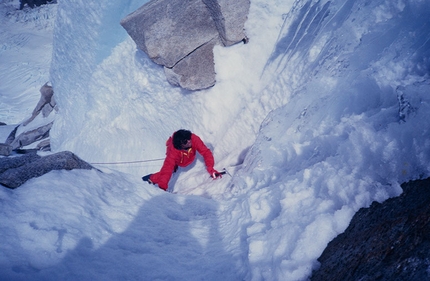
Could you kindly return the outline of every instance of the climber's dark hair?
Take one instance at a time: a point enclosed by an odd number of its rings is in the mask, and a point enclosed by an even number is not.
[[[179,150],[182,149],[182,145],[187,143],[187,141],[191,139],[191,132],[187,130],[182,129],[177,131],[173,134],[173,146],[177,149]]]

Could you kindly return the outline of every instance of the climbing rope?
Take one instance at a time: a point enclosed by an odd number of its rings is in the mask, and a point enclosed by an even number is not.
[[[107,162],[91,163],[89,164],[100,165],[115,165],[128,164],[143,163],[148,162],[152,162],[164,160],[164,158],[160,158],[158,159],[142,160],[136,161],[118,162]]]

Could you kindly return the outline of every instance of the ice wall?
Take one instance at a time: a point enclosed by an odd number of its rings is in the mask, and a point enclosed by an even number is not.
[[[239,194],[247,194],[249,210],[234,218],[247,226],[250,263],[253,280],[301,280],[310,274],[326,244],[347,226],[351,217],[359,208],[368,206],[373,201],[382,201],[401,192],[399,184],[413,179],[430,177],[430,130],[430,85],[429,81],[430,67],[430,3],[423,1],[336,1],[298,1],[286,18],[284,26],[267,66],[265,75],[277,77],[265,90],[271,92],[282,90],[286,85],[293,86],[294,91],[289,102],[270,113],[262,125],[257,140],[248,153],[239,176],[233,179],[232,189]],[[298,242],[292,246],[291,240]]]

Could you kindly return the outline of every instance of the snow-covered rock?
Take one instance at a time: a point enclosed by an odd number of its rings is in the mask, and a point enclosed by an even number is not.
[[[53,95],[54,93],[52,86],[45,83],[40,89],[41,96],[39,101],[35,107],[30,118],[29,118],[21,124],[17,126],[11,132],[5,142],[5,144],[11,146],[12,150],[19,149],[31,145],[34,143],[40,148],[47,148],[50,146],[49,141],[49,133],[55,118],[54,114],[49,114],[52,112],[56,105]],[[43,140],[45,143],[41,146],[35,142]]]
[[[0,158],[0,184],[6,187],[13,189],[18,187],[25,183],[28,180],[32,178],[41,176],[53,170],[63,170],[84,169],[88,170],[94,168],[90,165],[71,152],[65,151],[41,157],[32,153],[10,158]]]

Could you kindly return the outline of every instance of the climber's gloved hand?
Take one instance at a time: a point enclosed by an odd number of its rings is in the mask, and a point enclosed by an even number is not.
[[[210,174],[213,179],[222,178],[223,173],[216,171],[218,170],[212,169],[210,173]]]

